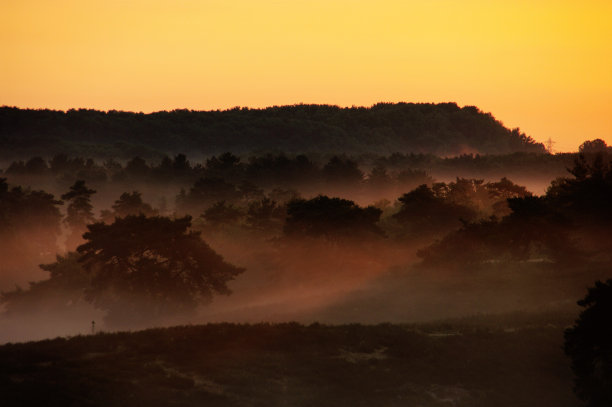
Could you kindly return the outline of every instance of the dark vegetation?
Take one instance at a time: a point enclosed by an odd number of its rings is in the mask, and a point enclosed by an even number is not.
[[[378,104],[369,108],[361,107],[344,108],[326,105],[309,105],[277,106],[264,109],[236,108],[224,111],[197,111],[179,110],[147,114],[113,111],[106,112],[84,109],[67,111],[37,110],[25,110],[8,107],[0,107],[0,151],[4,151],[12,157],[62,153],[91,156],[99,158],[161,157],[168,152],[190,151],[204,155],[218,154],[224,151],[239,153],[262,151],[360,153],[427,152],[443,155],[455,155],[467,152],[481,153],[544,152],[544,147],[516,129],[508,130],[490,114],[486,114],[472,106],[460,108],[455,103],[433,104],[399,104]]]
[[[0,260],[0,281],[15,278],[21,268],[36,267],[40,262],[53,258],[57,250],[57,237],[60,233],[62,215],[60,209],[62,202],[56,199],[53,194],[38,190],[33,190],[16,186],[9,186],[5,178],[0,178]]]
[[[435,406],[498,407],[541,406],[570,407],[581,405],[571,394],[571,373],[562,351],[562,327],[551,325],[550,315],[546,326],[536,317],[511,315],[500,321],[507,324],[505,328],[491,327],[483,320],[467,320],[423,325],[341,325],[337,326],[285,324],[183,326],[130,333],[101,334],[23,344],[8,344],[0,347],[0,392],[5,406],[39,405],[58,406],[75,405],[110,406],[134,405],[165,406],[169,404],[181,406],[205,405],[210,406],[335,406],[414,405]],[[564,319],[552,318],[557,325],[567,323]]]
[[[92,280],[85,290],[86,298],[99,308],[108,311],[107,320],[114,326],[128,325],[133,321],[139,319],[154,321],[159,318],[179,315],[185,316],[194,311],[198,304],[209,302],[213,293],[229,295],[230,291],[226,283],[245,270],[227,263],[200,238],[200,232],[190,231],[191,217],[172,219],[165,217],[149,217],[142,214],[117,218],[110,226],[102,222],[88,225],[88,230],[83,236],[85,242],[76,249],[82,255],[78,260]]]
[[[200,237],[201,232],[220,248],[228,238],[251,246],[259,254],[247,253],[255,257],[265,256],[279,272],[305,257],[342,258],[357,248],[365,262],[387,258],[380,267],[403,267],[425,275],[433,270],[459,273],[445,282],[482,273],[485,279],[506,273],[510,269],[526,269],[515,277],[540,275],[548,281],[565,273],[569,279],[556,281],[558,300],[567,300],[572,283],[601,275],[611,261],[612,245],[607,235],[612,221],[608,205],[612,198],[612,171],[603,152],[592,154],[579,155],[569,177],[554,179],[545,195],[537,196],[506,178],[487,182],[482,179],[457,178],[450,182],[436,182],[422,173],[411,191],[397,197],[395,202],[380,200],[373,205],[362,206],[352,200],[318,194],[311,198],[302,198],[297,190],[283,189],[284,183],[252,183],[244,176],[250,166],[241,166],[239,158],[230,154],[210,158],[201,170],[205,175],[177,194],[175,209],[155,208],[143,200],[141,192],[122,193],[109,208],[95,216],[91,201],[97,192],[81,180],[75,181],[61,197],[66,203],[66,216],[61,223],[60,202],[47,192],[26,190],[3,183],[3,214],[7,241],[22,250],[30,246],[31,258],[45,264],[43,271],[68,269],[72,275],[82,265],[83,277],[66,281],[62,272],[51,273],[52,283],[34,282],[29,290],[6,291],[0,299],[8,315],[24,309],[25,300],[43,296],[65,281],[71,290],[69,307],[83,304],[83,298],[106,312],[109,325],[125,326],[174,314],[187,314],[208,301],[211,292],[228,293],[226,283],[243,270],[225,263]],[[324,177],[298,186],[303,191],[351,186],[356,196],[398,181],[376,166],[366,180],[354,160],[334,156],[322,169],[300,155],[292,162]],[[181,155],[168,167],[182,174],[196,169]],[[58,263],[48,263],[60,249],[62,222],[66,255],[58,258]],[[46,238],[44,244],[28,237],[33,226],[37,234]],[[242,266],[256,260],[243,253]],[[69,253],[76,249],[81,254],[78,259]],[[543,305],[535,297],[530,305]],[[33,225],[20,219],[35,218]],[[81,281],[84,285],[76,288],[73,281]],[[288,252],[289,263],[280,259]],[[278,168],[271,176],[284,174]],[[554,295],[539,300],[554,301]],[[408,259],[416,253],[418,261]],[[192,226],[190,215],[197,219]]]
[[[116,188],[128,188],[132,185],[149,186],[182,186],[187,196],[193,187],[193,193],[201,195],[215,193],[209,200],[231,199],[242,193],[255,194],[259,192],[253,185],[263,188],[302,189],[326,188],[333,194],[346,195],[365,190],[369,194],[385,195],[390,191],[402,193],[421,183],[428,183],[435,179],[449,180],[457,177],[497,179],[504,177],[520,181],[542,191],[554,178],[566,175],[566,169],[573,165],[577,154],[556,154],[517,153],[508,155],[465,155],[443,158],[429,154],[394,154],[387,156],[364,154],[359,156],[286,154],[247,155],[239,156],[229,153],[224,153],[198,162],[192,162],[183,154],[147,161],[137,156],[123,162],[110,159],[100,162],[90,158],[70,157],[64,154],[57,154],[48,160],[38,157],[7,163],[2,171],[3,176],[16,184],[36,185],[46,189],[57,189],[63,191],[77,180],[83,180],[96,188],[108,186]]]
[[[565,331],[565,352],[572,360],[572,369],[576,377],[575,384],[575,391],[581,399],[587,401],[587,406],[592,407],[607,406],[612,404],[612,278],[605,282],[597,281],[594,287],[589,288],[588,293],[578,304],[584,308],[574,326]]]
[[[505,129],[489,115],[454,105],[396,105],[347,109],[325,106],[298,106],[260,110],[239,109],[223,112],[165,112],[148,115],[114,112],[1,110],[0,138],[21,154],[31,145],[47,147],[35,157],[7,164],[0,180],[0,341],[82,333],[94,319],[99,329],[135,329],[153,326],[218,321],[234,322],[285,321],[336,323],[402,323],[489,313],[498,321],[487,329],[454,325],[431,335],[421,326],[221,325],[77,338],[0,348],[0,352],[13,355],[0,371],[12,404],[32,403],[45,394],[60,405],[91,399],[106,405],[121,405],[129,395],[134,404],[200,403],[227,405],[313,404],[534,405],[576,405],[564,392],[541,390],[566,386],[570,366],[560,358],[563,325],[575,317],[575,301],[593,281],[609,278],[612,264],[612,210],[612,167],[609,149],[602,140],[585,141],[578,154],[548,154],[521,133]],[[608,384],[609,372],[599,369],[609,353],[584,355],[583,324],[566,333],[568,354],[573,355],[578,395],[586,399]],[[500,316],[517,310],[555,316],[513,331]],[[479,152],[517,151],[506,155],[467,154],[443,158],[427,152],[444,153],[435,146]],[[263,152],[285,147],[286,134],[292,134],[286,153],[255,153],[246,136]],[[191,161],[181,150],[209,156],[204,161]],[[113,148],[123,150],[127,161],[115,161]],[[334,142],[352,154],[332,154]],[[400,150],[425,152],[376,155]],[[39,386],[47,392],[33,393],[28,386]],[[79,350],[70,358],[64,346]],[[218,154],[239,144],[246,148]],[[65,152],[87,152],[88,159]],[[122,372],[118,377],[107,373],[114,367]],[[54,137],[64,142],[54,151]],[[120,358],[121,368],[110,364]]]
[[[425,261],[451,263],[461,267],[467,264],[474,265],[501,259],[505,261],[521,261],[538,260],[567,266],[584,265],[588,263],[608,264],[612,262],[612,242],[608,236],[612,223],[612,212],[609,205],[612,200],[612,165],[604,161],[604,155],[596,155],[590,163],[584,155],[580,155],[571,171],[572,177],[560,178],[553,182],[544,196],[509,197],[508,202],[510,213],[500,220],[494,219],[465,224],[461,229],[448,235],[422,253]]]
[[[351,201],[345,199],[335,198],[320,195],[310,200],[298,199],[290,201],[287,205],[287,215],[283,232],[287,237],[322,237],[328,240],[346,239],[350,238],[361,240],[383,235],[382,231],[377,225],[383,210],[372,206],[362,208]]]

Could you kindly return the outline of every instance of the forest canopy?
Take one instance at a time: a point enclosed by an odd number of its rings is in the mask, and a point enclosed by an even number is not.
[[[38,155],[48,156],[60,153],[91,156],[99,158],[141,156],[147,158],[161,158],[165,154],[186,151],[208,155],[231,151],[237,154],[270,151],[359,154],[364,153],[389,154],[395,152],[429,153],[441,155],[455,155],[467,153],[505,154],[515,152],[545,152],[545,147],[517,129],[508,129],[491,115],[473,106],[460,107],[454,103],[429,104],[425,103],[380,103],[368,108],[360,107],[343,108],[329,105],[308,105],[276,106],[263,109],[238,108],[222,111],[197,111],[185,110],[163,111],[149,114],[115,111],[101,111],[84,109],[63,111],[22,109],[11,107],[0,107],[0,151],[10,152],[10,158]]]

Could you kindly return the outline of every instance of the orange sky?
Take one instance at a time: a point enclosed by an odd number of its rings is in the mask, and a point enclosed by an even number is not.
[[[346,105],[369,105],[381,101],[437,102],[454,101],[461,105],[475,105],[491,113],[509,127],[519,127],[540,142],[552,137],[557,151],[573,151],[586,139],[602,138],[612,145],[612,1],[584,1],[407,0],[199,0],[44,0],[0,0],[0,105],[62,109],[77,107],[145,111],[180,108],[213,109],[240,106],[260,107],[301,102]]]

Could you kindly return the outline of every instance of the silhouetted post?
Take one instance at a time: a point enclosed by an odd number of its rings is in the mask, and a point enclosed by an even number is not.
[[[91,324],[91,331],[92,335],[95,334],[95,321],[92,321]]]

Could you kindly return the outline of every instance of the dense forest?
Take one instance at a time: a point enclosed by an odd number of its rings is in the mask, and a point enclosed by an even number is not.
[[[195,111],[183,110],[165,111],[148,114],[116,111],[76,110],[63,111],[22,109],[7,107],[0,107],[0,160],[40,155],[47,157],[59,153],[71,155],[126,159],[136,156],[159,159],[166,153],[176,154],[187,151],[199,156],[207,156],[228,151],[238,154],[253,152],[321,153],[354,154],[431,153],[444,156],[466,153],[506,154],[516,152],[545,152],[544,146],[527,136],[518,129],[508,129],[491,115],[472,106],[460,107],[453,103],[431,104],[385,103],[368,107],[344,108],[326,105],[306,105],[278,106],[261,109],[238,108],[222,111]]]

